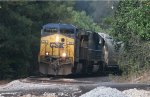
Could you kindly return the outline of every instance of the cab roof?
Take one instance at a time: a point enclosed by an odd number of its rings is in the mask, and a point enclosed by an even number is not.
[[[43,29],[46,29],[55,28],[58,29],[76,29],[76,27],[70,24],[66,24],[56,23],[49,23],[45,25],[44,24]]]

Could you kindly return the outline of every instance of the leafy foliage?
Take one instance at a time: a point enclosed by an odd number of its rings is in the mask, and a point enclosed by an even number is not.
[[[103,30],[99,27],[101,26],[99,26],[95,23],[94,23],[92,18],[91,17],[86,15],[86,12],[83,11],[79,12],[74,10],[70,7],[68,8],[69,14],[70,12],[72,16],[71,21],[73,24],[78,26],[78,28],[88,29],[89,30],[98,31],[96,32]]]
[[[125,45],[125,50],[123,55],[120,59],[120,63],[124,69],[124,70],[127,74],[131,74],[135,73],[137,74],[142,72],[142,70],[148,69],[150,64],[150,51],[149,53],[150,45],[150,21],[150,14],[149,16],[150,8],[150,2],[149,0],[145,1],[133,0],[123,0],[125,1],[120,1],[117,7],[117,9],[114,17],[113,26],[114,31],[111,33],[116,39],[124,41]]]
[[[116,36],[120,39],[124,39],[122,40],[126,41],[132,36],[136,35],[144,40],[150,40],[150,15],[148,14],[150,10],[150,1],[140,1],[136,0],[134,1],[130,0],[126,0],[124,1],[120,1],[118,6],[117,9],[115,16],[114,22],[115,36]]]

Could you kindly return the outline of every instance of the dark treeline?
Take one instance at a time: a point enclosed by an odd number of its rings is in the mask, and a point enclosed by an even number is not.
[[[41,26],[49,20],[52,15],[57,18],[57,14],[56,13],[54,14],[50,13],[49,10],[53,10],[48,6],[51,5],[47,2],[0,2],[1,9],[0,10],[0,58],[0,77],[1,79],[8,78],[14,78],[26,76],[31,73],[33,73],[36,67],[37,63],[37,57],[39,49],[39,44],[40,30]],[[53,18],[53,22],[57,20]]]

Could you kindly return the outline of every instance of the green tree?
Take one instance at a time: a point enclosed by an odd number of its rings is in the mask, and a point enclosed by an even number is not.
[[[80,28],[87,29],[88,30],[92,30],[98,32],[103,30],[100,28],[100,26],[99,26],[95,23],[94,23],[93,19],[89,16],[87,16],[85,11],[81,11],[81,12],[75,10],[74,11],[72,7],[68,7],[67,9],[70,14],[71,12],[71,15],[70,22]]]
[[[149,5],[150,1],[149,0],[145,1],[141,1],[135,0],[136,1],[130,0],[126,0],[124,1],[120,1],[118,5],[117,10],[115,14],[114,24],[112,25],[114,25],[115,33],[114,32],[115,36],[116,36],[121,39],[124,39],[124,41],[127,41],[131,34],[132,35],[136,35],[144,40],[150,40],[150,15],[148,13],[150,9],[150,3]]]
[[[116,10],[113,22],[113,27],[114,31],[110,33],[116,38],[116,39],[124,41],[125,45],[125,50],[124,55],[120,61],[120,65],[121,64],[124,66],[122,67],[126,67],[125,71],[132,74],[133,73],[142,72],[142,70],[148,69],[150,64],[150,51],[149,53],[150,45],[150,21],[150,16],[148,13],[150,10],[150,2],[149,0],[145,1],[135,0],[123,0],[125,1],[120,1]]]

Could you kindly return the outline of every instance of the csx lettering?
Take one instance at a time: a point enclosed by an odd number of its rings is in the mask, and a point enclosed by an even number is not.
[[[55,42],[51,42],[50,45],[50,47],[57,48],[64,48],[64,43]]]

